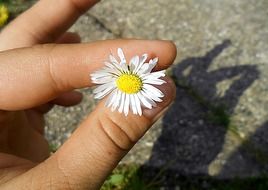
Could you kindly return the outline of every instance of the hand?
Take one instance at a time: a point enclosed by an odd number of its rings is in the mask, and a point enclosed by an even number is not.
[[[102,41],[86,44],[65,44],[80,42],[76,34],[64,33],[82,13],[95,4],[97,0],[59,0],[56,7],[54,0],[40,0],[37,4],[17,18],[1,32],[0,37],[0,110],[0,172],[0,186],[2,190],[9,189],[98,189],[120,160],[157,119],[163,114],[175,96],[175,88],[170,79],[166,78],[168,83],[160,87],[165,96],[163,102],[159,103],[157,107],[151,110],[145,110],[142,117],[130,113],[127,117],[117,112],[112,112],[104,106],[104,100],[100,101],[95,110],[84,120],[73,134],[67,141],[56,153],[49,157],[48,144],[43,136],[44,119],[43,114],[50,110],[53,105],[71,106],[81,102],[82,95],[74,90],[80,88],[93,86],[89,78],[89,74],[102,66],[103,62],[111,50],[115,51],[119,47],[124,49],[127,57],[148,53],[152,57],[159,56],[159,63],[156,70],[165,69],[172,63],[176,55],[176,48],[171,42],[161,41],[126,40],[114,40]],[[36,45],[46,43],[48,45]]]

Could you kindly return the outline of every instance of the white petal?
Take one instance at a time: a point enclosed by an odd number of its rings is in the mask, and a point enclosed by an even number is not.
[[[148,56],[149,55],[146,54],[142,55],[142,56],[139,62],[139,63],[136,67],[133,72],[135,73],[139,73],[138,72],[144,63]]]
[[[151,92],[146,89],[143,89],[143,90],[146,95],[146,97],[149,97],[153,100],[157,102],[162,102],[162,100],[157,96]]]
[[[144,98],[146,98],[147,101],[154,107],[156,107],[156,103],[154,102],[150,96],[150,95],[147,94],[143,91],[140,92]]]
[[[137,73],[139,75],[146,73],[149,67],[149,64],[148,63],[144,63],[140,69]]]
[[[102,91],[98,93],[93,97],[96,99],[101,99],[111,92],[111,91],[117,87],[114,86],[109,86],[109,87]]]
[[[149,73],[141,74],[140,76],[143,80],[147,78],[152,78],[150,79],[164,77],[165,76],[165,72],[167,71],[163,70],[160,70],[162,71],[152,72],[154,73]]]
[[[166,70],[160,70],[162,71],[152,72],[150,75],[160,78],[158,77],[164,77],[165,75]]]
[[[113,76],[118,75],[118,72],[120,75],[120,71],[119,73],[118,69],[113,69],[106,67],[105,67],[101,70],[93,72],[95,73],[90,74],[92,80],[93,80],[103,77],[109,76]]]
[[[107,67],[102,70],[105,71],[107,73],[114,75],[119,75],[121,70],[122,70],[120,66],[115,64],[115,63],[106,62],[105,64],[106,66]]]
[[[112,82],[108,83],[107,83],[99,86],[93,90],[93,93],[96,94],[110,87],[111,86],[115,86],[114,83],[110,83]]]
[[[137,110],[135,102],[135,98],[134,95],[130,95],[130,99],[132,112],[136,115],[137,114]]]
[[[138,65],[139,63],[139,56],[135,56],[131,58],[130,63],[130,71],[133,72]]]
[[[147,71],[147,72],[151,72],[156,65],[158,61],[158,60],[157,56],[156,58],[150,60],[149,63],[149,67]]]
[[[94,78],[92,79],[108,76],[106,75],[110,73],[105,72],[95,72],[91,74],[90,73],[91,78]]]
[[[117,70],[121,72],[121,71],[126,70],[124,69],[126,68],[121,66],[123,65],[117,62],[111,62],[111,64],[115,67],[116,67]]]
[[[137,95],[135,94],[134,93],[135,102],[138,113],[141,117],[142,113],[140,101]]]
[[[125,99],[124,112],[125,116],[127,116],[129,111],[130,99],[130,95],[128,94],[127,93]]]
[[[107,61],[103,63],[106,64],[104,65],[112,69],[116,68],[113,64]]]
[[[128,72],[128,69],[125,57],[123,52],[121,48],[118,48],[118,55],[120,59],[120,63],[114,61],[112,62],[114,66],[116,66],[118,69],[119,70],[122,72],[122,71],[124,72]]]
[[[116,59],[111,53],[109,56],[111,62],[115,64],[119,65],[119,63]]]
[[[143,54],[141,58],[140,63],[141,65],[145,63],[146,59],[148,58],[148,54]]]
[[[150,60],[149,63],[155,65],[156,65],[158,61],[158,57],[155,58]]]
[[[129,72],[128,65],[125,63],[121,63],[120,65],[121,69],[123,72],[127,72],[128,73]]]
[[[111,76],[105,76],[107,77],[103,77],[96,79],[95,79],[92,81],[96,84],[103,84],[113,82],[116,80],[115,77]]]
[[[144,106],[150,109],[152,108],[152,104],[149,103],[143,95],[139,92],[140,93],[137,93],[138,96]]]
[[[121,103],[120,106],[118,110],[121,114],[122,112],[124,107],[125,99],[125,93],[122,93],[121,100],[120,99]]]
[[[153,75],[149,74],[148,74],[145,76],[140,77],[143,79],[141,80],[153,80],[161,78],[162,77],[157,77]]]
[[[106,102],[105,105],[106,107],[110,107],[115,101],[117,96],[117,90],[113,90],[109,96],[109,97]]]
[[[149,91],[155,95],[159,97],[164,97],[164,95],[160,90],[153,86],[149,84],[143,84],[143,89],[145,89]]]
[[[112,105],[112,109],[111,110],[113,111],[119,106],[121,98],[122,93],[120,92],[122,91],[116,90],[117,91],[115,100]]]
[[[121,65],[123,63],[126,63],[126,60],[122,49],[120,48],[118,48],[118,55],[121,61]]]
[[[146,79],[142,81],[144,82],[142,83],[150,84],[161,85],[165,83],[166,83],[166,81],[159,79]]]

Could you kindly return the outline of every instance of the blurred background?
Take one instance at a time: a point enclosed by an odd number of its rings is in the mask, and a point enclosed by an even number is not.
[[[80,34],[83,42],[119,38],[165,39],[174,41],[177,46],[178,54],[174,64],[168,73],[175,80],[177,87],[177,98],[165,116],[153,126],[150,130],[125,158],[105,183],[102,190],[115,189],[130,189],[137,190],[148,189],[179,190],[183,189],[190,190],[210,189],[221,190],[242,189],[247,190],[268,190],[268,98],[267,94],[268,90],[268,0],[262,0],[126,0],[102,0],[99,4],[82,16],[70,30]],[[71,134],[77,125],[94,107],[96,103],[93,99],[90,89],[83,89],[84,99],[82,103],[77,106],[69,108],[56,107],[46,115],[46,135],[53,153]],[[0,0],[0,23],[2,27],[37,1],[34,0]]]

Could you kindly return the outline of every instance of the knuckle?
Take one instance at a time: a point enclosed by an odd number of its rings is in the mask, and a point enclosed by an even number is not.
[[[56,156],[54,157],[56,161],[55,160],[55,164],[56,166],[54,167],[57,171],[59,174],[57,175],[61,177],[57,179],[60,181],[54,182],[56,181],[52,182],[51,183],[52,179],[51,178],[47,184],[48,184],[53,187],[52,188],[52,189],[56,187],[54,186],[57,186],[63,189],[69,190],[73,190],[75,189],[73,185],[72,186],[71,182],[69,174],[68,176],[64,168],[62,166],[61,168],[61,163],[60,159]]]
[[[60,64],[55,60],[55,56],[57,56],[57,49],[57,45],[55,44],[50,44],[48,45],[42,45],[37,48],[39,48],[44,50],[45,51],[45,61],[44,61],[47,67],[47,76],[49,77],[50,83],[51,88],[53,88],[55,92],[63,91],[64,87],[64,83],[59,75],[60,71]]]
[[[113,114],[110,110],[108,114],[112,120],[119,125],[132,140],[133,141],[135,142],[139,140],[145,133],[151,125],[152,123],[152,121],[148,119],[144,116],[134,115],[135,114],[130,114],[127,116],[122,115],[124,114],[119,113]]]
[[[111,117],[104,116],[100,116],[99,118],[98,116],[98,121],[101,127],[101,128],[107,137],[120,149],[124,151],[129,150],[135,143],[135,139],[132,138],[131,135],[129,135],[128,131],[125,131],[123,127]]]

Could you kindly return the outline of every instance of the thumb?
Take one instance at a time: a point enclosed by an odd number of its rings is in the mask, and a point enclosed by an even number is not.
[[[106,178],[122,158],[131,148],[145,133],[155,121],[161,117],[173,100],[175,96],[175,87],[171,79],[165,78],[166,83],[158,87],[165,95],[162,102],[152,109],[145,109],[142,116],[138,116],[133,114],[126,116],[117,112],[111,112],[110,109],[105,107],[105,100],[101,101],[96,108],[84,122],[80,126],[59,150],[47,160],[24,175],[25,184],[31,184],[32,189],[40,189],[40,185],[48,184],[54,189],[99,189]]]

